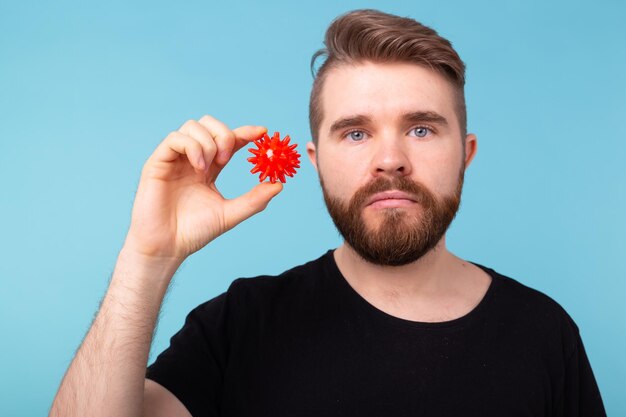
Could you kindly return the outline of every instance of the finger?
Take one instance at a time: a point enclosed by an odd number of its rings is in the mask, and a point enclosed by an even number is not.
[[[212,137],[217,147],[217,155],[214,161],[219,165],[224,166],[228,161],[230,159],[235,141],[235,135],[224,123],[208,115],[204,115],[199,121],[199,124],[205,127]]]
[[[195,169],[199,171],[204,172],[207,166],[205,160],[204,151],[202,146],[199,142],[180,132],[176,131],[170,133],[157,147],[150,158],[154,162],[163,162],[167,163],[175,161],[182,155],[186,155],[188,160]]]
[[[257,185],[251,190],[237,198],[231,200],[227,200],[225,204],[225,215],[226,227],[229,229],[235,226],[244,220],[261,211],[266,208],[271,199],[277,195],[283,188],[282,183],[275,183],[265,182]]]
[[[187,135],[201,143],[203,146],[206,164],[207,167],[211,167],[217,153],[217,145],[212,135],[207,128],[196,120],[189,120],[182,125],[179,131]]]
[[[246,145],[253,141],[262,137],[267,132],[267,128],[263,126],[242,126],[233,130],[236,138],[235,144],[233,150],[233,154]]]
[[[243,126],[237,128],[232,131],[235,137],[235,142],[232,151],[225,162],[223,166],[212,166],[209,172],[210,180],[214,181],[220,173],[224,166],[237,151],[252,141],[260,138],[267,132],[267,128],[260,126]]]

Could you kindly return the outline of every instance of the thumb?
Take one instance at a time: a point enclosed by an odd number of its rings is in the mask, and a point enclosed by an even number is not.
[[[234,199],[226,201],[225,214],[226,227],[229,229],[266,208],[270,200],[283,190],[283,185],[278,182],[276,183],[264,182],[257,185],[250,191]]]

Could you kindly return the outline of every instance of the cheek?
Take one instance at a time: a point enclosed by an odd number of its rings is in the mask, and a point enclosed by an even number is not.
[[[444,158],[438,163],[439,168],[437,172],[438,178],[437,184],[441,193],[450,194],[456,190],[462,164],[461,156],[459,153],[458,157],[448,158]]]
[[[419,156],[415,157],[414,161],[419,161],[413,164],[413,177],[420,181],[434,192],[441,194],[448,194],[456,189],[457,184],[462,162],[462,149],[441,149],[436,152],[421,152]]]
[[[351,183],[357,179],[360,176],[355,172],[354,167],[349,166],[345,161],[327,158],[323,155],[319,155],[318,166],[319,175],[323,180],[325,189],[330,195],[342,198],[348,198],[353,192],[355,185]]]
[[[320,177],[323,179],[324,187],[330,195],[338,197],[342,197],[346,195],[346,191],[348,187],[345,179],[346,175],[339,170],[333,165],[328,166],[318,165]]]

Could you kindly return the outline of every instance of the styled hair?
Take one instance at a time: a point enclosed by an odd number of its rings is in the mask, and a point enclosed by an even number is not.
[[[465,66],[449,41],[442,37],[434,30],[410,18],[402,17],[370,9],[362,9],[349,12],[338,17],[331,23],[326,32],[324,42],[325,47],[317,51],[311,59],[311,69],[314,79],[309,106],[309,120],[313,142],[317,144],[320,126],[323,116],[321,94],[327,74],[331,69],[344,65],[352,65],[365,62],[384,63],[413,63],[436,71],[445,77],[454,87],[456,94],[455,101],[456,109],[463,140],[466,134],[466,112],[464,92],[465,78]],[[318,58],[323,56],[327,57],[316,73],[314,67]]]

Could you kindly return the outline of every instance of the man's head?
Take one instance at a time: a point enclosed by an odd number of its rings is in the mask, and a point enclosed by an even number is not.
[[[319,173],[325,200],[334,222],[346,241],[361,257],[375,264],[396,266],[414,262],[438,244],[458,210],[465,169],[475,154],[476,137],[465,133],[464,65],[448,42],[433,31],[412,20],[369,10],[351,12],[336,19],[327,30],[325,42],[327,58],[317,74],[311,97],[310,118],[313,141],[307,145],[308,154]]]
[[[324,43],[326,47],[317,51],[313,56],[311,62],[312,71],[319,56],[327,58],[315,74],[315,78],[310,98],[309,113],[310,126],[313,142],[317,145],[320,125],[324,115],[321,103],[321,95],[327,75],[332,69],[346,65],[354,65],[366,62],[383,63],[411,63],[432,69],[445,77],[454,88],[455,107],[462,137],[466,136],[466,110],[464,93],[465,75],[465,66],[449,41],[439,36],[436,31],[412,19],[393,15],[374,10],[356,10],[343,15],[334,20],[326,31]]]

